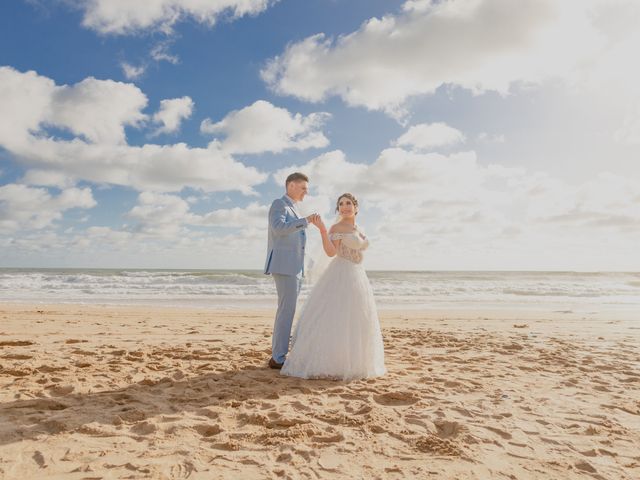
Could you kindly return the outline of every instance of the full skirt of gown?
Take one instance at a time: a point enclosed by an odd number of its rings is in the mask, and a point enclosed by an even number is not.
[[[380,376],[386,372],[384,361],[384,349],[377,311],[370,282],[361,263],[354,263],[337,255],[311,290],[294,329],[291,348],[280,373],[284,375],[305,378],[326,378],[344,380],[350,380]]]

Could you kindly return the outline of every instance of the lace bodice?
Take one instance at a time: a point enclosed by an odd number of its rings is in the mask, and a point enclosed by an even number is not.
[[[369,245],[369,241],[365,235],[358,231],[350,233],[335,233],[329,234],[329,240],[341,240],[336,253],[337,255],[354,263],[361,263],[363,258],[362,251],[366,249]]]

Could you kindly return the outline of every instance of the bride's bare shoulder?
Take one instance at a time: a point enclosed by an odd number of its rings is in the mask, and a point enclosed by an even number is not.
[[[329,230],[329,233],[349,233],[354,229],[348,225],[340,224],[341,223],[336,223],[331,226]]]

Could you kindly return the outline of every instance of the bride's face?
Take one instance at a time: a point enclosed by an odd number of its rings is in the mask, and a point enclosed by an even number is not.
[[[338,207],[339,213],[341,216],[349,218],[355,216],[357,210],[355,206],[351,200],[346,197],[344,197],[339,200]]]

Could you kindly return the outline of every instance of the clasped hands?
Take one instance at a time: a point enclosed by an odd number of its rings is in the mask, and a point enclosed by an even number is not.
[[[311,223],[317,227],[320,231],[326,230],[326,227],[320,215],[316,213],[315,213],[306,217],[309,223]]]

